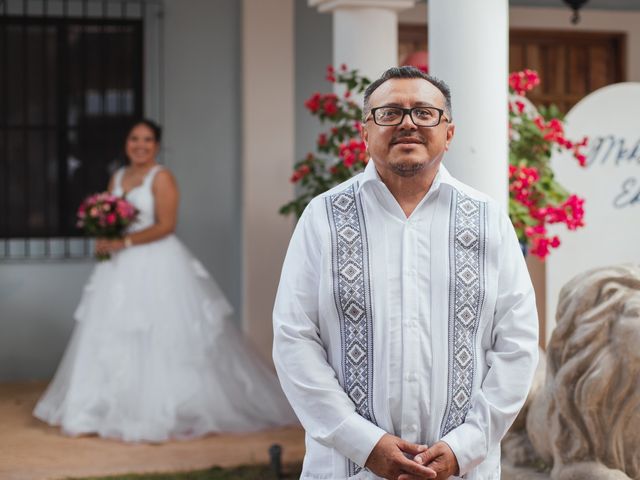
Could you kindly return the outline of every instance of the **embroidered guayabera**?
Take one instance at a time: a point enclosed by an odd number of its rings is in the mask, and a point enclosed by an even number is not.
[[[449,307],[449,361],[447,406],[441,431],[442,437],[464,422],[470,405],[475,368],[476,334],[484,299],[486,228],[486,212],[484,203],[454,192],[452,196],[450,232],[450,267],[451,277]]]
[[[368,250],[365,221],[359,196],[356,192],[357,184],[353,184],[341,192],[325,198],[332,238],[332,260],[334,296],[340,321],[342,348],[342,367],[343,387],[356,407],[356,411],[364,418],[376,424],[373,409],[373,316],[371,302],[370,280]],[[361,469],[350,460],[348,468],[351,476],[355,474]]]

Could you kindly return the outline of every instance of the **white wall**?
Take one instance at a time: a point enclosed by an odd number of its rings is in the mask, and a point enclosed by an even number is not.
[[[72,316],[92,267],[91,262],[81,261],[21,264],[17,263],[0,265],[0,380],[9,380],[43,378],[49,378],[55,369],[67,342],[74,322]]]
[[[234,0],[166,0],[164,22],[164,118],[165,136],[163,157],[178,179],[181,191],[181,203],[178,235],[212,273],[240,315],[241,297],[240,146],[240,4]],[[72,316],[92,267],[92,261],[67,261],[0,264],[0,381],[50,377],[55,370],[74,324]],[[146,75],[149,87],[158,88],[157,68],[148,62]],[[149,104],[147,114],[157,116],[158,106]]]
[[[241,317],[241,207],[241,152],[240,19],[240,4],[234,0],[171,0],[165,2],[164,122],[165,134],[163,159],[177,176],[181,192],[180,213],[178,235],[215,277],[237,311],[237,319]]]

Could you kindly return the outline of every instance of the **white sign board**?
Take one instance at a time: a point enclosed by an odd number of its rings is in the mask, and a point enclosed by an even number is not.
[[[592,268],[629,262],[640,263],[640,83],[621,83],[599,89],[581,100],[566,116],[566,136],[571,140],[579,140],[585,135],[589,137],[589,143],[585,151],[587,158],[587,167],[580,167],[570,154],[556,154],[552,159],[552,164],[557,180],[571,192],[585,199],[585,228],[572,232],[559,228],[551,230],[560,236],[562,245],[547,258],[547,331],[549,337],[556,323],[555,318],[558,296],[563,285],[576,275]]]

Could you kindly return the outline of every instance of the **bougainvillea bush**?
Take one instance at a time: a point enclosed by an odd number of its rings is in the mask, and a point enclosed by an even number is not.
[[[549,224],[563,224],[571,231],[584,226],[584,199],[568,192],[555,180],[549,161],[554,150],[570,150],[579,165],[584,166],[587,161],[582,149],[588,144],[586,137],[577,142],[565,138],[561,113],[554,106],[534,108],[525,95],[540,83],[537,73],[530,70],[512,73],[509,77],[510,98],[509,103],[509,214],[522,245],[532,254],[543,258],[560,245],[560,237],[548,233]],[[340,94],[315,92],[305,103],[306,108],[321,121],[325,129],[317,136],[316,149],[294,165],[294,171],[290,179],[296,186],[296,197],[279,211],[283,214],[295,214],[299,217],[311,199],[360,172],[368,162],[369,157],[360,135],[362,127],[362,111],[360,106],[352,100],[352,96],[364,92],[370,81],[355,70],[349,70],[345,64],[338,69],[328,66],[326,79],[331,83],[339,85]]]
[[[561,244],[558,235],[550,235],[548,230],[549,224],[564,224],[568,230],[575,230],[584,226],[584,200],[575,194],[570,193],[555,180],[550,161],[553,151],[569,150],[581,168],[586,165],[586,157],[583,152],[588,140],[585,136],[579,141],[572,141],[565,137],[562,115],[555,106],[535,108],[527,99],[525,94],[540,84],[540,79],[536,71],[526,70],[510,74],[509,79],[510,100],[509,105],[509,215],[521,242],[528,247],[530,253],[541,258],[546,258],[552,248],[556,248]]]
[[[362,170],[368,161],[368,156],[364,142],[360,139],[362,112],[362,108],[350,98],[355,94],[362,94],[371,81],[354,70],[348,70],[345,64],[338,70],[328,66],[326,78],[329,82],[340,85],[344,93],[340,95],[333,93],[314,93],[305,103],[305,107],[327,127],[317,136],[315,153],[310,152],[304,159],[296,163],[290,181],[297,184],[295,199],[282,207],[280,213],[285,214],[295,213],[299,217],[311,199],[353,176]]]

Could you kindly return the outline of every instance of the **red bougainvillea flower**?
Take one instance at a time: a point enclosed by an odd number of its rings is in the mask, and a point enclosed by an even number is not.
[[[573,154],[576,159],[580,165],[580,166],[584,167],[586,166],[587,158],[582,152],[582,148],[586,147],[588,144],[588,138],[585,136],[581,141],[573,145],[572,150],[573,150]]]
[[[530,207],[534,205],[534,201],[531,197],[532,187],[539,179],[539,171],[534,167],[518,167],[511,165],[509,167],[509,174],[510,182],[509,191],[513,194],[514,198],[524,205]]]
[[[328,94],[323,97],[322,103],[322,107],[323,111],[326,116],[331,117],[335,116],[338,112],[337,97],[335,94]]]
[[[290,178],[290,182],[295,183],[299,181],[311,172],[311,168],[308,164],[304,164],[294,171],[294,172]]]
[[[568,229],[572,231],[584,226],[584,200],[576,195],[571,195],[557,207],[552,207],[548,208],[546,218],[549,223],[564,223]]]
[[[316,92],[309,99],[305,101],[305,106],[310,112],[315,113],[320,109],[320,107],[321,103],[320,103],[322,96],[320,93]]]
[[[311,113],[323,115],[329,117],[336,116],[339,112],[339,108],[338,104],[339,100],[337,95],[332,93],[326,94],[322,94],[315,92],[310,98],[305,101],[305,106]]]
[[[531,246],[530,253],[537,256],[541,258],[545,258],[549,255],[551,248],[558,248],[560,245],[560,240],[556,235],[550,238],[542,235],[531,238]]]
[[[560,247],[560,239],[556,236],[551,237],[547,236],[546,224],[564,223],[569,230],[576,230],[584,225],[584,200],[576,195],[571,195],[559,205],[548,204],[542,208],[538,205],[542,200],[542,196],[539,190],[539,173],[535,167],[521,167],[509,165],[510,192],[515,200],[528,208],[530,217],[539,223],[532,226],[526,226],[523,230],[530,246],[530,253],[544,259],[551,250]]]
[[[586,166],[586,156],[582,152],[582,148],[587,146],[588,138],[584,137],[580,142],[574,143],[566,138],[562,122],[556,118],[552,119],[547,122],[540,116],[534,118],[534,123],[543,135],[544,140],[555,143],[559,146],[572,151],[573,155],[581,166]]]
[[[335,71],[334,67],[331,65],[330,64],[327,68],[326,80],[333,83],[334,82],[336,82]]]
[[[526,70],[511,73],[509,76],[509,86],[513,91],[519,95],[523,95],[532,89],[540,83],[540,79],[537,72],[527,69]]]
[[[354,166],[358,162],[366,163],[368,160],[368,156],[366,152],[366,145],[362,140],[352,139],[348,142],[340,145],[339,155],[344,165],[348,168]]]

